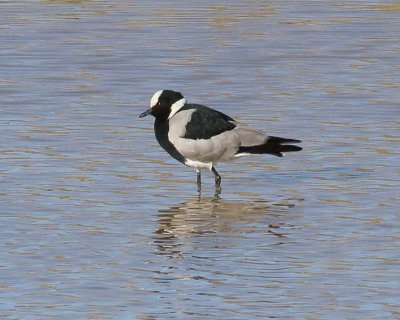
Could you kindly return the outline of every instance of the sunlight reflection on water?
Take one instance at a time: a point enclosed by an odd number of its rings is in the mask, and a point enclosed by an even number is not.
[[[397,234],[399,198],[399,130],[398,5],[394,3],[361,2],[341,3],[329,1],[316,5],[312,2],[194,2],[185,4],[149,2],[56,0],[18,3],[4,0],[0,5],[1,30],[0,125],[2,131],[0,154],[0,269],[0,314],[6,319],[26,318],[45,319],[173,319],[332,318],[393,319],[400,313],[398,300],[399,240]],[[151,120],[136,118],[147,106],[152,93],[163,88],[180,90],[192,102],[206,104],[271,134],[301,139],[305,150],[282,158],[254,157],[218,167],[223,179],[222,195],[215,199],[212,174],[204,173],[203,195],[196,195],[195,172],[178,164],[160,149],[154,137]]]

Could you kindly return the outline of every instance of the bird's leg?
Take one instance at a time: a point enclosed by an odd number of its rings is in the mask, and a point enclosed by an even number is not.
[[[215,178],[215,182],[216,186],[220,186],[221,182],[221,177],[218,173],[214,167],[212,167],[212,171],[214,175]]]
[[[215,183],[216,193],[218,193],[219,194],[221,190],[221,177],[218,173],[214,167],[211,168],[213,169],[211,169],[214,175],[215,179]]]
[[[196,169],[197,175],[197,192],[201,192],[201,171],[198,169]]]

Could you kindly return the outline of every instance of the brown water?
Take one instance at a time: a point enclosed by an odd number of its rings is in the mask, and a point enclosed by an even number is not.
[[[0,227],[0,319],[400,319],[400,261],[399,213],[400,149],[400,8],[397,2],[375,1],[247,1],[163,1],[54,1],[0,1]],[[138,119],[155,91],[165,88],[179,90],[192,102],[206,104],[274,135],[303,140],[304,151],[281,158],[264,156],[244,159],[232,164],[218,166],[224,184],[220,198],[214,198],[212,174],[203,174],[203,194],[196,194],[195,172],[177,163],[161,150],[153,136],[151,119]]]

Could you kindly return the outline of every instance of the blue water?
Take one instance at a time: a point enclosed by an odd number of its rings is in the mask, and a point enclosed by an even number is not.
[[[1,319],[398,319],[400,307],[398,300],[400,263],[399,226],[400,138],[399,4],[384,1],[318,2],[209,1],[163,2],[54,0],[50,1],[0,2],[0,228],[0,315]],[[215,197],[212,173],[203,173],[203,194],[196,194],[195,172],[170,158],[158,145],[154,136],[152,118],[137,118],[147,108],[153,92],[166,88],[181,91],[190,102],[206,104],[270,134],[303,140],[303,151],[281,158],[257,156],[217,167],[223,179],[221,197]]]

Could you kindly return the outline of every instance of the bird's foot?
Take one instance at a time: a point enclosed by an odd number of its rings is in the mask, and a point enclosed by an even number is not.
[[[221,193],[222,189],[220,185],[216,185],[215,187],[215,191],[214,196],[215,197],[219,198],[219,196]]]

